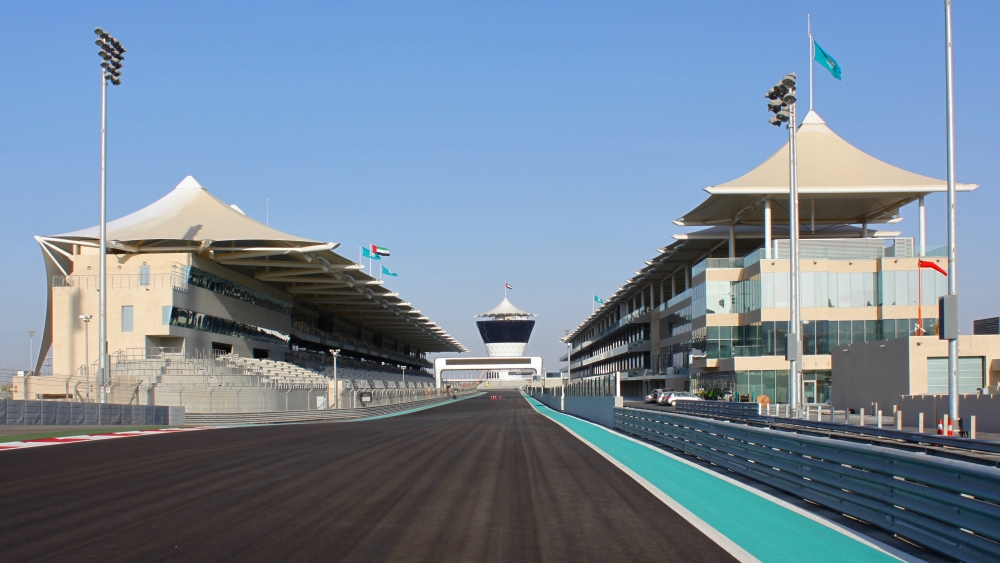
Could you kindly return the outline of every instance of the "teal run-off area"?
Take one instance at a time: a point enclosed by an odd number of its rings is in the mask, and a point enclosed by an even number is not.
[[[876,562],[901,560],[873,543],[869,543],[845,529],[841,531],[832,523],[828,526],[733,483],[709,471],[680,460],[663,451],[631,439],[605,428],[553,410],[532,398],[524,396],[535,410],[562,426],[593,447],[644,479],[748,554],[762,562]]]

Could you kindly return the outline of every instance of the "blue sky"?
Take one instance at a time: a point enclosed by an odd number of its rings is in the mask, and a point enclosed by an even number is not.
[[[670,223],[706,197],[701,188],[730,180],[761,162],[782,144],[785,133],[767,124],[763,92],[787,71],[808,74],[807,12],[817,39],[844,67],[842,83],[816,67],[816,109],[837,133],[864,151],[899,167],[941,178],[945,172],[942,2],[732,2],[272,3],[146,2],[123,6],[112,14],[99,3],[7,1],[0,4],[5,55],[0,65],[0,169],[5,275],[0,276],[0,368],[27,364],[29,329],[42,330],[45,299],[42,258],[32,236],[61,233],[98,223],[100,85],[92,28],[102,25],[128,48],[123,85],[111,90],[109,116],[109,215],[116,218],[157,200],[189,173],[223,200],[263,221],[268,198],[271,226],[307,237],[338,242],[348,258],[369,241],[392,249],[386,265],[400,276],[389,284],[477,354],[483,352],[472,316],[499,303],[505,281],[515,305],[540,315],[528,353],[543,355],[551,370],[563,349],[557,338],[590,314],[592,293],[606,297],[680,230]],[[958,0],[954,6],[957,178],[983,187],[958,199],[961,329],[971,333],[971,319],[1000,314],[996,294],[1000,159],[997,154],[995,23],[1000,21],[1000,2]],[[945,243],[944,196],[928,198],[929,245]],[[901,227],[907,235],[916,232],[916,209],[909,207]]]

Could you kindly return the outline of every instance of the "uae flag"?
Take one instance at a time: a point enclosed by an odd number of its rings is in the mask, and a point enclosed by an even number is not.
[[[505,289],[512,289],[512,287],[508,284],[510,283],[505,283]]]
[[[386,257],[390,256],[390,252],[388,248],[384,247],[377,246],[373,244],[371,246],[371,252],[377,255]]]

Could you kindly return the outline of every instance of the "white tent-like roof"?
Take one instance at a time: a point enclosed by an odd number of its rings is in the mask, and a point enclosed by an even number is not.
[[[363,266],[334,252],[340,243],[318,241],[287,234],[260,223],[215,197],[189,175],[164,197],[137,211],[107,224],[108,254],[175,253],[192,253],[294,295],[297,303],[342,317],[410,344],[425,352],[466,352],[466,348],[417,309],[383,286],[383,281],[362,272]],[[37,369],[51,342],[51,284],[55,275],[69,276],[73,274],[74,245],[93,248],[100,247],[99,227],[94,227],[54,236],[35,237],[43,250],[49,287],[49,305]]]
[[[831,130],[815,111],[810,111],[798,127],[798,183],[801,202],[813,201],[810,205],[815,208],[814,221],[829,224],[849,224],[886,222],[898,215],[899,208],[924,195],[947,190],[946,181],[910,172],[881,161],[854,147]],[[708,226],[733,222],[763,224],[762,198],[771,198],[775,204],[773,220],[788,222],[787,195],[789,191],[788,142],[757,167],[736,179],[704,189],[711,195],[708,199],[675,223],[684,226]],[[957,184],[957,191],[970,191],[979,186],[973,184]],[[803,210],[803,220],[809,220],[808,211]]]
[[[488,311],[475,317],[492,317],[496,318],[515,317],[521,317],[536,316],[535,314],[529,313],[519,309],[515,306],[505,297],[499,305]]]
[[[138,243],[142,241],[161,240],[186,241],[279,241],[315,245],[319,242],[287,234],[260,223],[221,201],[202,186],[192,176],[187,176],[172,191],[152,204],[124,217],[107,223],[107,239],[127,243]],[[99,225],[90,228],[60,235],[55,238],[80,239],[99,239]]]

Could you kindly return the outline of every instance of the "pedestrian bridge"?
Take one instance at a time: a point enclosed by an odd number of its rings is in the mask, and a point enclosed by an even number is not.
[[[475,371],[508,370],[533,371],[536,376],[544,374],[542,357],[470,357],[452,358],[446,357],[434,359],[434,370],[436,385],[439,389],[442,385],[443,371]]]

